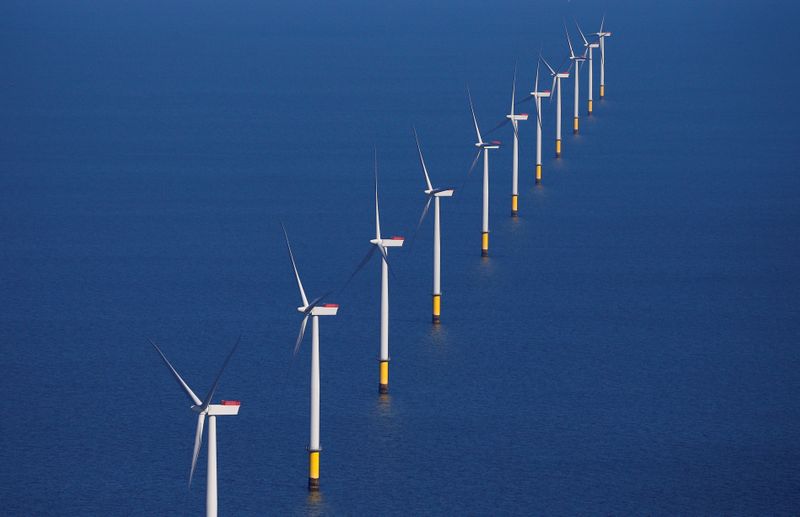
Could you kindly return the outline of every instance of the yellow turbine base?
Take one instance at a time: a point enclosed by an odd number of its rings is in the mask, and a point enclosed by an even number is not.
[[[518,211],[518,195],[514,194],[512,194],[512,206],[511,210],[512,212],[512,216],[516,216]]]
[[[604,97],[604,86],[602,83],[600,86],[599,94],[601,99]]]
[[[380,360],[380,376],[379,393],[383,394],[388,393],[389,364],[388,360]]]
[[[488,256],[489,242],[489,233],[487,232],[483,232],[482,235],[482,256]]]
[[[560,157],[561,153],[561,141],[562,140],[558,139],[556,141],[556,157]]]
[[[579,119],[578,117],[574,117],[573,122],[573,131],[574,133],[578,133],[579,129]]]
[[[309,482],[308,486],[309,490],[319,490],[319,459],[320,451],[309,451]]]
[[[437,294],[433,294],[433,313],[432,317],[433,323],[440,323],[440,307],[441,303],[440,301],[441,295]]]
[[[542,175],[542,168],[541,164],[537,164],[536,167],[536,171],[535,180],[536,184],[537,184],[541,183]]]
[[[588,114],[591,115],[592,113],[592,100],[588,100]]]

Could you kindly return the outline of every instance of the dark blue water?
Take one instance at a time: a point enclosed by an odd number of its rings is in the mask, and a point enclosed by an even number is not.
[[[195,418],[146,338],[157,340],[196,392],[204,393],[239,332],[243,340],[221,382],[218,397],[243,400],[240,416],[218,420],[220,513],[227,515],[364,514],[796,514],[800,505],[800,271],[797,71],[791,65],[799,8],[791,2],[574,2],[429,3],[425,2],[264,5],[258,2],[5,2],[0,9],[0,309],[1,393],[0,498],[6,515],[199,515],[205,506],[205,449],[191,490],[186,490]],[[312,499],[307,492],[309,342],[292,364],[299,301],[278,224],[286,221],[309,296],[340,285],[366,250],[372,233],[372,146],[378,146],[384,232],[411,235],[425,199],[410,126],[416,124],[435,184],[460,186],[472,157],[474,136],[464,89],[468,82],[484,129],[501,119],[508,107],[514,61],[519,60],[519,92],[531,88],[539,47],[552,62],[564,56],[561,19],[574,17],[594,31],[604,11],[613,37],[607,43],[607,95],[575,137],[570,132],[572,80],[565,82],[563,158],[553,159],[554,105],[544,102],[544,184],[533,186],[534,124],[522,123],[520,218],[510,219],[510,147],[492,155],[491,258],[480,258],[480,173],[443,204],[443,324],[430,326],[431,222],[425,223],[413,249],[392,254],[391,395],[383,401],[377,395],[379,264],[375,260],[338,299],[340,316],[322,320],[322,492]],[[497,135],[510,143],[508,126]]]

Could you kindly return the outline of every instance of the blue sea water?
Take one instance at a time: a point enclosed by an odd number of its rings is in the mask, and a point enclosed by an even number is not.
[[[794,2],[544,1],[386,4],[349,0],[331,6],[308,2],[4,2],[0,8],[0,386],[0,497],[4,515],[199,515],[205,503],[205,449],[192,488],[186,490],[195,418],[147,339],[156,340],[196,392],[204,394],[239,333],[243,340],[221,381],[218,397],[243,401],[238,418],[219,418],[219,506],[222,515],[462,514],[483,515],[667,514],[797,514],[800,507],[800,270],[797,71],[791,65],[799,8]],[[292,362],[300,302],[279,228],[285,221],[309,296],[340,286],[368,248],[373,229],[372,149],[378,149],[382,227],[387,234],[412,234],[425,200],[411,129],[416,124],[434,184],[461,187],[473,155],[474,132],[466,98],[469,83],[481,126],[489,129],[507,113],[514,63],[519,63],[519,92],[531,89],[539,49],[552,62],[565,57],[562,18],[596,31],[604,11],[608,28],[606,96],[586,118],[583,90],[581,133],[571,135],[572,80],[564,82],[564,156],[554,159],[554,103],[544,102],[544,182],[533,185],[534,124],[521,123],[520,217],[510,219],[510,145],[491,155],[491,257],[480,258],[480,170],[443,206],[443,324],[430,325],[431,221],[425,223],[412,249],[392,252],[390,396],[378,398],[379,262],[373,261],[336,300],[340,316],[321,320],[322,447],[320,494],[307,493],[309,342]],[[495,135],[510,144],[507,126]]]

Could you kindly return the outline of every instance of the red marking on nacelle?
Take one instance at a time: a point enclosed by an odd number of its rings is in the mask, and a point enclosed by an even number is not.
[[[327,303],[323,305],[323,307],[328,308],[337,308],[340,306],[337,304],[331,303]]]
[[[499,145],[502,143],[498,140],[494,140],[490,142],[492,143],[490,144]]]
[[[220,405],[229,406],[240,406],[241,402],[237,400],[222,400]]]
[[[389,239],[392,240],[404,240],[404,237],[400,236],[393,236]]]

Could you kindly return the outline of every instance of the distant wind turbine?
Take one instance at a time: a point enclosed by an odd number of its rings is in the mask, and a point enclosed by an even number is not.
[[[427,201],[424,208],[417,227],[418,230],[428,212],[432,200],[434,204],[434,224],[433,247],[433,309],[432,320],[434,324],[440,323],[441,300],[441,288],[440,275],[441,265],[440,222],[440,197],[451,197],[454,193],[454,189],[442,188],[434,188],[431,182],[420,146],[418,136],[414,128],[414,134],[418,150],[421,167],[424,174],[427,189],[424,192],[427,197]]]
[[[580,28],[576,21],[576,26],[583,41],[585,47],[588,51],[588,112],[587,110],[588,115],[592,115],[593,89],[593,49],[599,48],[600,44],[596,42],[589,42]]]
[[[517,71],[515,66],[512,88],[511,104],[510,113],[506,116],[511,122],[514,132],[512,166],[512,201],[511,216],[517,216],[518,212],[518,150],[519,146],[518,127],[519,121],[524,121],[528,119],[528,114],[525,113],[515,114],[516,76]]]
[[[561,93],[562,89],[561,84],[561,80],[569,77],[569,71],[557,71],[551,67],[544,57],[540,56],[541,59],[545,64],[549,70],[553,79],[553,87],[556,91],[556,157],[560,157],[561,153],[561,126],[562,122],[561,109]]]
[[[388,247],[402,247],[404,241],[403,237],[395,236],[388,239],[381,238],[378,198],[378,176],[377,155],[376,151],[374,164],[375,186],[375,238],[369,241],[374,246],[368,254],[372,254],[376,249],[380,251],[381,255],[381,295],[380,318],[379,381],[379,394],[388,394],[389,354],[389,301],[388,268]]]
[[[191,484],[202,442],[205,420],[209,416],[208,434],[207,485],[206,492],[206,517],[216,517],[218,512],[217,483],[217,453],[216,416],[237,416],[240,408],[240,402],[224,400],[219,404],[211,404],[221,376],[231,358],[239,344],[238,338],[236,343],[227,356],[205,398],[201,401],[175,369],[161,350],[151,339],[150,342],[171,372],[173,376],[193,404],[190,409],[198,415],[191,466],[189,476],[189,487]]]
[[[605,15],[603,15],[600,28],[598,32],[593,34],[598,37],[599,41],[601,55],[600,76],[600,86],[599,93],[600,99],[604,99],[604,88],[605,84],[604,77],[605,49],[604,51],[604,39],[612,36],[612,32],[604,31],[604,21]]]
[[[572,46],[569,34],[565,23],[565,33],[570,52],[570,60],[572,61],[574,72],[574,107],[573,130],[574,133],[578,133],[579,129],[579,72],[580,68],[585,61],[588,50],[584,50],[583,55],[576,55]]]
[[[468,88],[469,102],[477,138],[475,145],[478,149],[478,153],[473,163],[473,165],[482,151],[484,159],[483,188],[482,232],[482,257],[488,257],[489,241],[489,150],[498,149],[502,143],[495,140],[487,143],[483,141],[479,128],[470,93]]]
[[[541,103],[541,99],[550,97],[551,93],[549,90],[538,91],[539,81],[539,62],[537,62],[537,68],[534,89],[530,95],[534,97],[537,117],[536,158],[536,164],[535,183],[540,185],[542,177],[542,165],[541,152],[542,144],[541,140],[542,130]]]
[[[308,490],[313,491],[319,490],[320,440],[320,367],[319,344],[319,326],[318,317],[323,316],[335,316],[338,311],[338,305],[330,303],[323,304],[321,303],[328,293],[316,298],[309,303],[304,290],[290,245],[286,229],[282,225],[288,252],[297,284],[301,295],[302,306],[296,308],[303,316],[299,332],[293,352],[296,356],[302,342],[309,317],[312,322],[311,366],[310,393],[310,437],[308,449],[309,455],[309,469]]]

